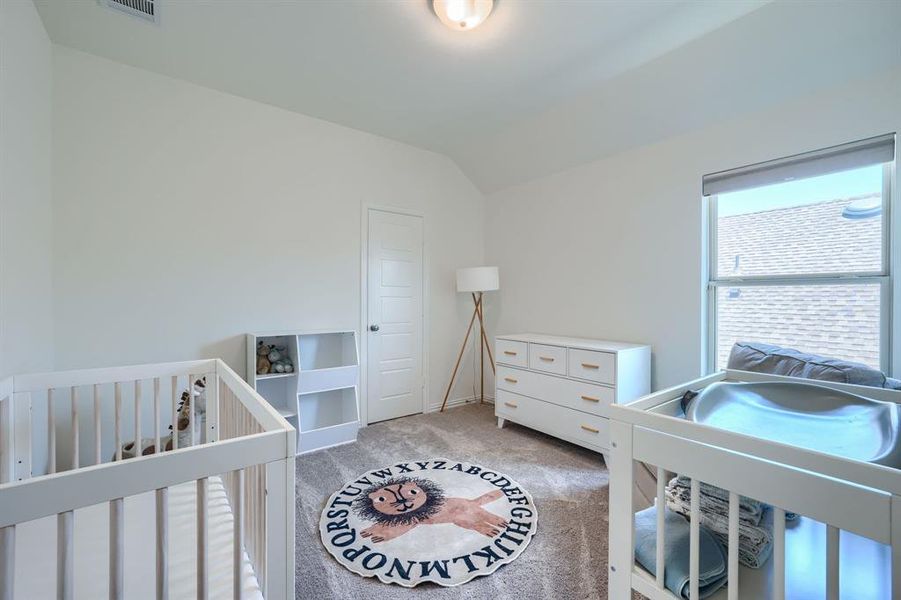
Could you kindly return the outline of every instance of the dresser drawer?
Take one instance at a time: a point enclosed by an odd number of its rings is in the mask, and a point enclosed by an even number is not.
[[[567,419],[565,424],[566,429],[560,434],[571,437],[590,445],[603,448],[609,448],[609,423],[608,419],[584,414],[571,411],[576,417]]]
[[[615,355],[610,353],[569,348],[568,353],[568,374],[572,377],[609,384],[615,384]]]
[[[566,374],[566,348],[557,346],[537,344],[529,344],[529,368],[542,371],[564,375]]]
[[[497,339],[495,344],[496,358],[497,363],[524,367],[528,367],[528,344],[524,342],[512,341],[511,340]]]
[[[496,381],[498,389],[510,391],[599,416],[608,416],[608,406],[616,400],[613,388],[595,384],[563,378],[555,376],[498,365]]]
[[[496,372],[496,384],[498,388],[513,392],[537,397],[535,391],[534,379],[538,374],[523,370],[512,368],[498,364]]]
[[[598,416],[607,417],[609,413],[609,406],[615,402],[615,392],[613,388],[575,381],[566,381],[565,394],[560,400],[562,405]]]
[[[517,422],[539,428],[547,425],[547,419],[550,405],[538,400],[502,390],[498,390],[495,402],[495,412],[498,416],[510,418]]]
[[[578,444],[589,446],[595,449],[607,449],[609,445],[609,424],[606,418],[595,416],[503,390],[498,390],[495,408],[496,415],[539,430],[554,436],[563,438]]]

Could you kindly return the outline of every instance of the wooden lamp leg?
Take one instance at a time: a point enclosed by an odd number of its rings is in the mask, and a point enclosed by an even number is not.
[[[475,310],[478,315],[480,326],[480,337],[479,341],[480,353],[480,404],[484,403],[484,332],[481,307],[482,297],[482,292],[479,292],[477,297],[475,293],[472,294],[475,307]]]
[[[443,412],[446,407],[447,401],[455,380],[456,375],[458,371],[461,360],[465,351],[466,345],[475,321],[478,315],[478,304],[477,304],[472,316],[462,345],[455,364],[452,374],[440,411]]]
[[[484,349],[488,352],[489,359],[489,363],[492,369],[492,371],[496,376],[496,370],[490,344],[484,329],[483,314],[483,306],[482,306],[481,297],[478,305],[480,328],[482,341],[484,345]]]

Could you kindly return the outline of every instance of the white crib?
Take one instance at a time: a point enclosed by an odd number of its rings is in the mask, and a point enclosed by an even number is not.
[[[196,361],[15,376],[0,382],[0,600],[24,600],[88,598],[254,598],[294,598],[294,464],[296,431],[221,360]],[[180,392],[201,376],[206,378],[206,413],[199,436],[191,422],[191,446],[159,452],[171,422],[175,431]],[[143,437],[155,440],[155,453],[117,461],[123,443]]]
[[[664,587],[663,568],[654,577],[634,561],[634,510],[642,508],[633,486],[635,465],[640,462],[657,470],[657,507],[664,507],[665,484],[670,473],[678,473],[692,478],[689,579],[690,599],[698,599],[699,545],[699,482],[705,482],[729,491],[728,585],[713,596],[716,600],[851,599],[880,600],[901,597],[901,470],[850,460],[718,429],[681,419],[680,399],[686,390],[697,390],[717,381],[810,381],[737,371],[726,371],[657,393],[628,405],[611,406],[610,514],[609,533],[609,600],[626,600],[634,589],[652,600],[672,600],[677,597]],[[739,495],[751,497],[774,506],[774,542],[772,556],[762,569],[750,569],[739,565],[738,546]],[[819,381],[815,383],[881,400],[901,402],[901,392]],[[656,565],[663,564],[663,511],[657,510]],[[802,515],[798,522],[786,526],[784,514],[787,510]]]

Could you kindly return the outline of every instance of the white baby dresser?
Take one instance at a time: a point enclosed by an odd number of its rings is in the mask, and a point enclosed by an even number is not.
[[[611,404],[629,402],[650,393],[650,346],[638,344],[528,333],[497,336],[495,344],[497,361],[495,407],[499,428],[508,420],[605,454],[609,448],[608,408]]]

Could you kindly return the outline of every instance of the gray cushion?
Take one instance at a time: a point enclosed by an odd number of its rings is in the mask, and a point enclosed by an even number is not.
[[[894,390],[901,390],[901,380],[889,377],[886,377],[886,382],[883,387]]]
[[[756,342],[738,342],[733,346],[728,363],[728,368],[749,371],[876,387],[894,387],[901,383],[896,380],[888,381],[882,372],[862,364],[805,353],[793,349]]]

